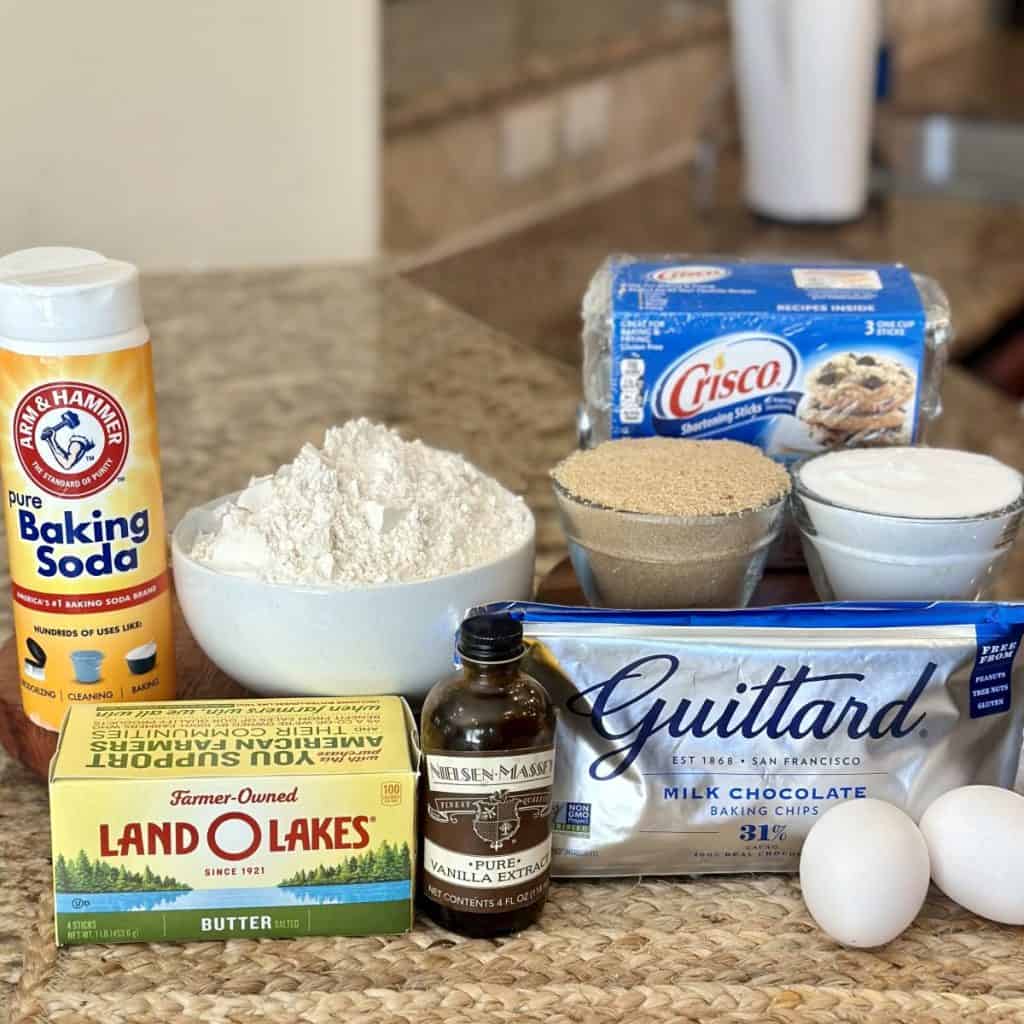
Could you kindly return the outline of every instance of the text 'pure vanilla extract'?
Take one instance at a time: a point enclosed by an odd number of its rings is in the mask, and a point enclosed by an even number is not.
[[[543,687],[519,668],[525,651],[521,624],[506,615],[484,615],[468,618],[460,629],[459,648],[463,672],[434,686],[426,700],[421,719],[423,766],[421,898],[427,913],[443,926],[466,935],[485,937],[519,930],[537,920],[547,894],[551,851],[551,799],[554,770],[555,710]]]

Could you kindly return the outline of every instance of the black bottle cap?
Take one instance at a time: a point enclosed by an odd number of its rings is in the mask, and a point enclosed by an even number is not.
[[[525,650],[522,623],[509,615],[499,613],[474,615],[464,620],[460,629],[458,644],[459,653],[466,660],[485,663],[501,663],[516,660],[522,656]]]
[[[30,656],[28,660],[37,667],[41,668],[45,667],[47,657],[45,651],[32,637],[26,638],[26,645]]]

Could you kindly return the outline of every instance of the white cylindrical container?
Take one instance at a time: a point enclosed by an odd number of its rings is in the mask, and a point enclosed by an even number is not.
[[[745,191],[748,204],[761,215],[792,222],[841,222],[861,215],[867,199],[872,117],[881,16],[878,0],[731,0],[733,48],[745,162]]]
[[[173,698],[175,691],[175,667],[160,465],[149,335],[143,320],[136,267],[81,249],[39,247],[0,258],[0,454],[22,700],[27,716],[38,725],[56,731],[68,705]]]

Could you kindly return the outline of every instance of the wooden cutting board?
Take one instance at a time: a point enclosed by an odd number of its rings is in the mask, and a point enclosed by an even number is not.
[[[0,650],[0,744],[15,758],[41,778],[46,778],[50,761],[56,746],[57,734],[34,725],[22,714],[16,644],[12,637]],[[174,600],[178,687],[178,698],[183,699],[207,699],[244,698],[253,696],[215,667],[194,641]],[[751,604],[760,605],[809,602],[817,600],[808,576],[803,572],[766,573]],[[567,557],[545,576],[538,587],[537,600],[553,604],[582,605],[587,603]]]

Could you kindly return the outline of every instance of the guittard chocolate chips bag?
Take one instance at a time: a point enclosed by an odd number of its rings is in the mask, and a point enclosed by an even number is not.
[[[554,877],[796,870],[802,841],[817,818],[838,801],[868,797],[884,799],[918,817],[940,793],[972,782],[1013,787],[1022,739],[1022,674],[1014,662],[1024,628],[1024,604],[945,603],[838,604],[727,611],[614,611],[517,603],[489,606],[521,618],[531,651],[523,667],[546,685],[559,710],[554,796]]]

